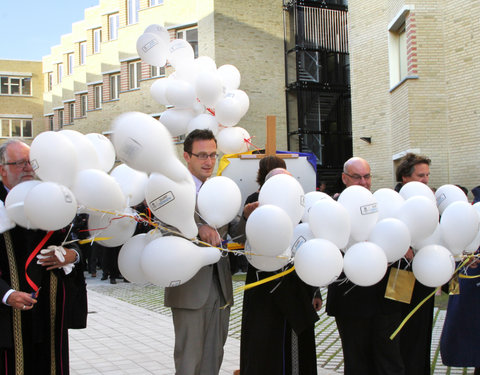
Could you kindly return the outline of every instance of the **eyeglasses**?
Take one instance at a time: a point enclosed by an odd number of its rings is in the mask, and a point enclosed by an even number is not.
[[[370,180],[372,176],[371,174],[361,175],[356,174],[352,175],[349,174],[344,172],[344,174],[348,176],[354,180],[358,181],[362,180],[362,178],[366,180]]]
[[[209,158],[213,160],[215,160],[218,158],[218,154],[216,153],[206,154],[208,153],[198,153],[200,154],[189,153],[189,154],[194,156],[198,158],[200,160],[204,161],[208,159]]]
[[[30,162],[31,161],[23,159],[25,160],[20,160],[13,162],[7,162],[2,164],[5,165],[11,165],[16,167],[17,168],[24,168],[28,165],[26,164],[30,165]]]

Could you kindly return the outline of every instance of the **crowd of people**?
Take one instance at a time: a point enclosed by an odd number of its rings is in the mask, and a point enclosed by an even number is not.
[[[0,374],[68,374],[68,329],[86,328],[87,304],[84,271],[96,278],[99,268],[103,271],[102,279],[114,283],[121,277],[117,262],[119,248],[103,248],[98,242],[80,246],[69,240],[88,237],[87,214],[79,214],[73,224],[74,230],[64,229],[53,232],[29,229],[13,225],[1,228],[0,257]],[[430,356],[433,318],[433,298],[429,299],[413,316],[393,340],[389,337],[413,308],[434,290],[416,281],[412,286],[410,303],[385,297],[389,273],[399,268],[411,273],[410,262],[414,254],[411,248],[402,261],[390,266],[384,278],[373,286],[363,287],[353,284],[342,274],[338,281],[329,285],[325,306],[327,314],[335,318],[342,345],[344,360],[344,373],[348,375],[392,375],[431,374]],[[272,281],[244,291],[239,375],[267,374],[317,374],[315,323],[323,303],[319,289],[306,285],[294,271]],[[229,327],[230,309],[233,304],[232,273],[239,268],[230,264],[231,257],[223,256],[218,263],[202,267],[192,279],[179,286],[165,288],[165,305],[171,308],[175,333],[174,362],[177,375],[219,374]],[[444,363],[450,366],[475,367],[475,374],[479,374],[480,358],[478,339],[479,326],[475,314],[480,308],[476,279],[464,278],[460,280],[460,294],[450,296],[446,321],[441,340],[441,352]],[[258,205],[259,190],[267,179],[278,173],[289,174],[283,159],[275,156],[266,156],[260,160],[257,176],[258,190],[248,197],[241,213],[230,223],[218,229],[211,227],[199,215],[195,216],[200,240],[213,246],[222,246],[228,235],[240,242],[245,241],[245,222]],[[210,130],[193,130],[185,139],[183,156],[195,183],[197,192],[214,171],[217,157],[217,141]],[[29,146],[14,139],[0,146],[0,198],[3,202],[9,191],[20,182],[31,180],[35,177],[29,161]],[[410,181],[419,181],[428,185],[431,159],[408,153],[397,167],[397,190]],[[359,185],[369,190],[373,181],[369,163],[362,158],[354,157],[345,162],[341,180],[345,187]],[[289,264],[279,271],[267,272],[248,265],[246,284],[252,283],[289,269]],[[473,277],[478,274],[477,264],[473,260],[463,273]],[[6,215],[5,210],[0,210],[0,215]]]

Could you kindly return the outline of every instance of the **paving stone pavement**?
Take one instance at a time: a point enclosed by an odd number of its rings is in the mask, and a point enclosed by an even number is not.
[[[170,309],[163,307],[163,288],[148,284],[140,284],[126,283],[120,280],[113,285],[106,281],[87,276],[89,306],[88,327],[82,330],[70,330],[70,365],[72,375],[95,374],[174,374],[173,352],[174,340],[173,326]],[[322,307],[316,327],[317,358],[319,375],[332,375],[343,373],[343,360],[340,341],[334,319],[327,316]],[[235,303],[232,309],[228,340],[225,346],[224,360],[220,371],[220,375],[231,375],[239,366],[241,317],[243,292],[235,293]],[[445,311],[436,309],[432,346],[432,374],[473,374],[473,369],[449,368],[442,365],[439,352],[439,340],[445,317]],[[234,288],[242,286],[243,282],[234,282]],[[326,296],[326,288],[321,293]]]

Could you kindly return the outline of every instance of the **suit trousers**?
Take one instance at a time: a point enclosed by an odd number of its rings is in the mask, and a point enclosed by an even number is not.
[[[337,316],[335,317],[342,344],[344,359],[344,375],[406,375],[400,349],[399,339],[397,336],[393,341],[388,338],[398,326],[401,317],[400,313],[386,315],[380,314],[369,317],[347,316]]]
[[[213,272],[209,296],[204,306],[199,309],[192,309],[172,308],[173,319],[175,334],[175,342],[174,355],[176,375],[214,375],[218,374],[222,363],[224,351],[223,347],[227,339],[230,313],[230,306],[226,307],[217,274]]]

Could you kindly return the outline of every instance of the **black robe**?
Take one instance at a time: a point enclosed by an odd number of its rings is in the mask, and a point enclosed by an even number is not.
[[[293,373],[304,375],[317,374],[316,346],[314,333],[315,323],[319,318],[312,304],[315,288],[303,283],[295,271],[283,277],[244,291],[241,337],[240,370],[241,375],[272,374],[292,374],[292,368],[298,368]],[[246,284],[257,281],[257,269],[249,264],[246,279]],[[258,279],[263,279],[277,273],[260,271]],[[246,203],[256,201],[258,196],[254,194],[248,198]]]
[[[26,273],[35,284],[41,288],[35,306],[30,310],[20,312],[21,327],[21,335],[16,335],[22,338],[23,357],[18,364],[15,360],[14,342],[15,330],[13,325],[14,319],[14,309],[0,302],[0,374],[15,374],[15,366],[23,366],[25,374],[47,374],[51,373],[62,374],[69,374],[68,345],[68,328],[85,328],[87,312],[86,285],[80,261],[69,275],[65,275],[63,269],[48,271],[36,263],[36,258],[31,261],[25,272],[25,266],[29,256],[46,235],[46,231],[36,230],[30,230],[18,226],[8,231],[12,242],[19,283],[19,290],[25,292],[34,292],[32,286],[27,282]],[[0,237],[0,300],[10,288],[11,289],[11,272],[6,249],[5,237],[3,233]],[[55,232],[41,248],[45,248],[51,245],[60,245],[67,235],[67,230],[60,230]],[[5,200],[6,192],[2,184],[0,188],[0,200]],[[51,303],[55,308],[51,311]],[[54,332],[53,340],[50,332]]]

